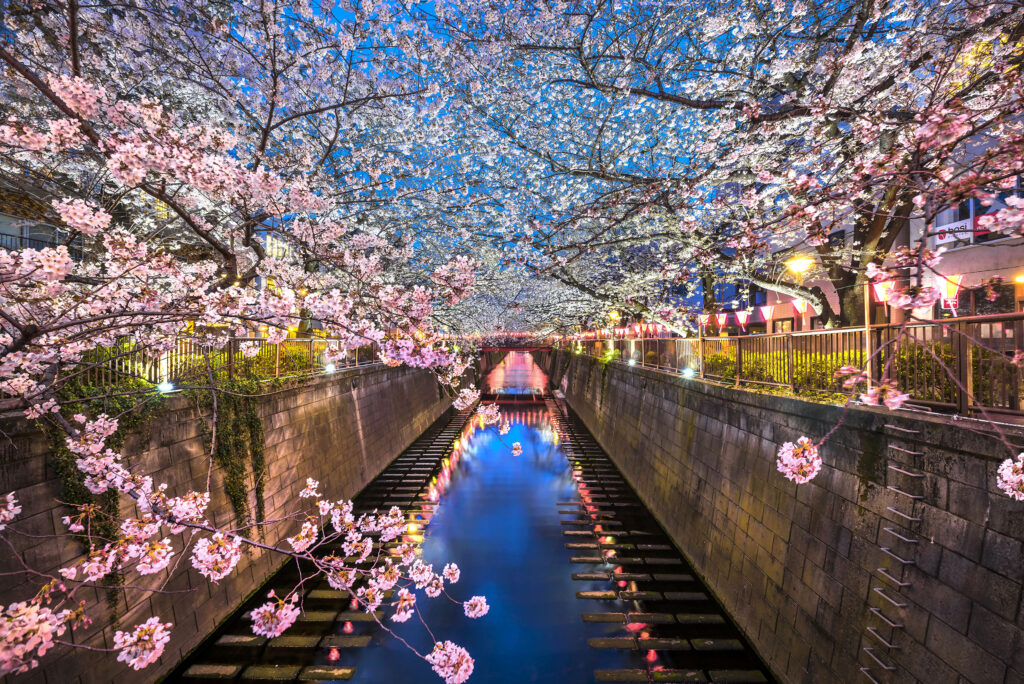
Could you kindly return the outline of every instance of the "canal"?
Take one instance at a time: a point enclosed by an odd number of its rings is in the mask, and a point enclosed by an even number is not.
[[[461,568],[461,580],[452,589],[461,598],[486,595],[491,611],[479,620],[467,620],[458,604],[421,598],[416,605],[423,619],[392,626],[397,635],[424,654],[436,639],[449,639],[467,648],[476,661],[471,681],[497,684],[615,682],[768,682],[770,675],[612,464],[571,412],[543,392],[547,380],[528,354],[510,353],[484,381],[485,403],[497,401],[511,429],[504,435],[469,412],[451,412],[420,438],[355,499],[358,511],[401,507],[410,523],[404,541],[418,544],[422,559],[438,569],[453,561]],[[287,566],[216,632],[171,678],[176,681],[346,681],[372,683],[439,682],[425,662],[326,584],[309,588],[304,600],[305,614],[285,635],[269,641],[251,634],[245,613],[273,588],[286,591],[298,577],[296,569]],[[510,445],[518,442],[523,451],[515,456]]]

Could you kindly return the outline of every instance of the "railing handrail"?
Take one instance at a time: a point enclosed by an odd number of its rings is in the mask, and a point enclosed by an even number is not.
[[[842,367],[851,366],[867,370],[873,381],[884,380],[910,396],[914,406],[956,411],[967,416],[979,411],[1024,416],[1024,377],[1014,352],[1024,348],[1024,325],[998,325],[1002,323],[1024,323],[1024,312],[926,320],[913,320],[906,323],[753,335],[736,335],[717,337],[613,337],[566,341],[568,347],[595,356],[718,382],[789,387],[792,392],[848,393],[834,374]],[[898,334],[905,325],[906,338]],[[984,324],[997,324],[986,330]]]

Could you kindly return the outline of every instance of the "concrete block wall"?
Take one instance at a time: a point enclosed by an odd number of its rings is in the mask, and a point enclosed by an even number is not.
[[[451,405],[430,372],[369,365],[318,378],[300,386],[273,393],[259,401],[265,436],[267,470],[265,489],[266,519],[273,520],[292,511],[307,476],[321,481],[321,491],[331,498],[350,498],[360,491]],[[131,671],[111,654],[57,648],[41,660],[41,668],[9,678],[15,683],[86,684],[117,681],[151,682],[169,671],[284,562],[277,554],[255,551],[245,555],[233,573],[214,586],[191,568],[188,554],[180,553],[185,534],[174,540],[179,560],[170,570],[148,578],[129,576],[130,584],[161,588],[164,593],[116,591],[118,623],[124,629],[155,615],[174,624],[173,637],[160,661],[140,672]],[[68,510],[55,503],[61,486],[47,460],[47,442],[35,426],[15,416],[7,416],[0,426],[9,437],[0,448],[0,491],[15,491],[24,509],[13,526],[19,532],[38,536],[11,535],[24,559],[32,568],[52,573],[81,555],[81,547],[74,539],[46,537],[64,529],[59,520]],[[199,410],[184,397],[170,397],[158,416],[138,435],[128,437],[125,450],[137,471],[152,475],[155,481],[168,483],[171,496],[191,489],[206,490],[207,477],[212,477],[210,515],[217,524],[231,524],[235,515],[224,490],[221,470],[212,468],[203,441]],[[76,642],[99,648],[112,648],[115,628],[109,619],[95,613],[92,626],[69,635]],[[31,597],[41,583],[38,578],[5,577],[0,599],[4,605]],[[295,532],[290,525],[278,524],[265,527],[265,540],[274,543]],[[105,605],[107,590],[90,588],[77,594],[92,604]],[[7,549],[0,553],[0,572],[15,571],[21,566]]]
[[[1012,453],[977,422],[863,408],[849,409],[707,384],[645,369],[554,352],[535,355],[576,411],[749,637],[781,681],[810,683],[870,681],[859,671],[864,666],[876,681],[935,684],[1024,682],[1024,555],[1024,503],[1013,502],[995,487],[997,465]],[[812,483],[797,486],[775,471],[778,445],[804,435],[818,440],[842,420],[842,424],[821,451],[826,467]],[[1024,446],[1024,432],[1006,427],[1011,443]],[[863,649],[867,648],[894,671],[885,670]]]

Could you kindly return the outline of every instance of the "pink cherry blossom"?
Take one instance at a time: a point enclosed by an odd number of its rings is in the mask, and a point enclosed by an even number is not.
[[[231,538],[220,532],[209,538],[203,538],[196,542],[192,555],[192,566],[211,581],[215,583],[230,574],[241,558],[241,544],[237,539]]]
[[[295,595],[290,596],[287,600],[278,599],[272,590],[267,596],[273,600],[263,604],[251,611],[250,616],[253,623],[252,629],[255,634],[271,638],[279,636],[294,623],[301,611],[295,604]]]
[[[800,437],[796,443],[790,442],[783,444],[778,453],[777,466],[778,471],[784,474],[786,478],[800,484],[808,482],[820,472],[822,465],[822,461],[819,455],[817,446],[805,437]]]
[[[1024,451],[1016,457],[1004,460],[999,467],[997,473],[997,484],[1000,489],[1011,498],[1017,501],[1024,501]]]
[[[117,631],[114,636],[114,645],[119,652],[117,657],[118,661],[127,663],[133,670],[140,670],[150,665],[160,658],[170,638],[171,623],[161,623],[159,618],[154,616],[134,628],[131,632]]]
[[[397,594],[398,600],[391,604],[396,607],[391,619],[396,622],[402,623],[407,621],[412,616],[416,601],[415,595],[410,592],[405,588],[401,588]]]
[[[464,603],[464,612],[467,617],[474,619],[482,617],[488,613],[489,607],[485,597],[481,596],[474,596]]]
[[[446,684],[461,684],[467,681],[473,672],[474,662],[467,651],[462,647],[449,641],[436,643],[432,652],[425,659],[431,664],[434,672],[444,680]]]
[[[9,493],[0,500],[0,531],[4,530],[7,524],[11,521],[20,513],[22,509],[17,500],[13,492]]]

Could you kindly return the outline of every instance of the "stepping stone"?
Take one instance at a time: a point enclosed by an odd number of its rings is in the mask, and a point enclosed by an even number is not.
[[[681,560],[677,558],[646,558],[645,561],[648,565],[681,565],[683,564]]]
[[[575,556],[570,558],[570,562],[575,563],[587,563],[602,564],[606,562],[606,559],[603,557],[599,557],[583,556],[575,557]]]
[[[364,611],[345,611],[338,614],[338,621],[363,622],[375,622],[374,617]],[[378,620],[382,619],[383,615],[383,611],[377,611],[375,614]]]
[[[572,573],[572,580],[587,580],[596,581],[609,580],[609,573]]]
[[[641,682],[646,684],[649,681],[647,675],[647,670],[638,670],[634,669],[630,670],[623,669],[617,670],[612,670],[595,670],[594,673],[596,682]]]
[[[337,611],[306,611],[298,617],[297,621],[302,623],[321,622],[334,622],[337,615]]]
[[[701,592],[664,592],[665,599],[673,601],[708,601],[709,597],[705,594]]]
[[[661,613],[628,613],[627,622],[634,623],[669,624],[675,622],[675,619],[671,614]]]
[[[690,582],[694,581],[694,576],[687,574],[671,574],[657,573],[652,575],[655,580],[667,582]]]
[[[582,618],[583,622],[590,623],[615,623],[624,624],[626,621],[625,615],[621,613],[583,613]]]
[[[736,684],[763,683],[768,681],[762,672],[758,671],[734,670],[713,670],[709,672],[712,682],[726,684]]]
[[[259,647],[266,643],[267,639],[264,637],[252,634],[226,634],[218,638],[216,642],[217,646],[230,647]]]
[[[736,639],[692,639],[692,644],[697,651],[740,651],[744,650],[741,642]]]
[[[315,635],[286,635],[271,639],[268,644],[268,648],[292,649],[311,649],[316,647],[320,640],[320,637]]]
[[[565,546],[566,549],[598,549],[599,547],[597,543],[566,543]]]
[[[287,681],[294,680],[301,670],[301,666],[283,665],[262,665],[249,665],[242,674],[242,680],[273,681]]]
[[[184,674],[185,678],[208,679],[216,679],[233,680],[241,669],[240,665],[199,664],[198,664],[188,668]]]
[[[604,649],[620,649],[635,650],[636,646],[635,640],[630,637],[613,637],[609,638],[590,638],[587,643],[591,648]]]
[[[643,573],[613,573],[613,577],[615,580],[638,581],[648,581],[652,578],[650,575]]]
[[[298,681],[321,681],[350,680],[353,676],[356,668],[326,665],[314,665],[303,668],[298,677]]]
[[[672,547],[668,545],[658,544],[641,544],[637,546],[638,549],[648,551],[671,551]]]
[[[650,591],[623,591],[619,593],[619,597],[623,600],[637,600],[658,601],[662,599],[662,593]]]
[[[725,620],[723,616],[716,614],[694,613],[683,613],[676,616],[679,623],[684,624],[714,625],[725,624]]]
[[[615,600],[617,597],[615,591],[581,591],[576,593],[576,597],[579,599],[606,600]]]
[[[659,683],[666,682],[704,683],[708,681],[702,672],[697,670],[682,670],[666,669],[666,670],[651,671],[651,681]]]
[[[367,635],[328,635],[321,639],[319,645],[322,648],[359,648],[368,646],[371,641],[371,636]]]
[[[643,650],[669,650],[678,651],[691,650],[691,645],[686,639],[676,638],[639,638],[637,641],[639,648]]]

